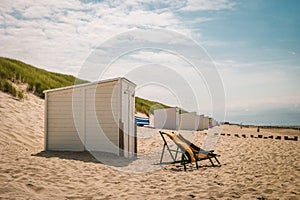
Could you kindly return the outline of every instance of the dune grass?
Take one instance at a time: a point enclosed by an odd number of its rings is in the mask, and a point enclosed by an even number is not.
[[[11,94],[11,95],[20,99],[23,99],[24,97],[24,91],[16,89],[10,81],[4,79],[0,79],[0,91],[1,91]]]
[[[168,108],[171,106],[168,106],[161,103],[144,99],[140,98],[141,97],[136,97],[135,100],[135,104],[136,112],[144,113],[145,114],[149,117],[150,114],[153,114],[153,110],[157,109]]]
[[[74,76],[51,72],[41,69],[35,67],[18,60],[8,58],[0,57],[0,91],[8,93],[17,98],[22,99],[25,97],[24,91],[19,89],[15,85],[22,84],[27,84],[27,91],[32,92],[39,97],[44,98],[44,94],[43,91],[45,90],[78,84],[86,83],[87,81],[82,80],[78,79]],[[167,108],[171,107],[161,103],[140,98],[141,97],[136,97],[135,102],[136,102],[135,106],[136,112],[140,112],[145,114],[148,116],[156,109]]]
[[[169,108],[172,107],[158,102],[148,100],[140,98],[141,97],[136,97],[135,100],[135,106],[136,112],[140,112],[145,114],[149,117],[150,114],[153,114],[154,110],[159,109]],[[179,114],[188,112],[184,110],[180,108],[179,108]]]
[[[70,75],[66,75],[58,73],[51,72],[41,69],[35,67],[20,61],[8,58],[0,57],[0,90],[11,94],[16,97],[20,97],[25,96],[23,92],[14,87],[12,83],[24,83],[28,84],[27,90],[44,99],[44,95],[43,91],[49,89],[62,87],[67,86],[74,85],[76,79],[76,84],[86,83],[87,81],[77,79],[76,77]]]

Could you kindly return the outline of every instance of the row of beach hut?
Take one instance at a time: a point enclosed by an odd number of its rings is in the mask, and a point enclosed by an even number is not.
[[[214,126],[218,126],[219,124],[216,120],[210,117],[202,115],[199,115],[195,112],[191,112],[181,113],[180,115],[180,109],[177,107],[173,107],[169,108],[161,109],[154,110],[154,114],[150,116],[150,123],[149,125],[155,128],[161,129],[180,130],[203,130],[214,127]]]

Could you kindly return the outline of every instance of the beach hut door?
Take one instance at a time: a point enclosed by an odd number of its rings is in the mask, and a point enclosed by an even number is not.
[[[132,96],[134,91],[132,91],[129,85],[123,85],[123,89],[122,96],[123,94],[122,103],[122,121],[124,125],[123,127],[124,139],[124,157],[131,158],[134,156],[134,131],[133,120],[134,112],[133,108],[134,100]]]

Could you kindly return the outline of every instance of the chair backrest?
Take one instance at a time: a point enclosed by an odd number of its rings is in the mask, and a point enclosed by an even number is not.
[[[172,132],[161,132],[160,130],[160,133],[162,136],[165,143],[166,143],[166,141],[164,137],[163,138],[163,134],[167,135],[180,149],[181,151],[185,153],[185,154],[188,158],[189,162],[195,162],[196,160],[194,156],[194,154],[192,148],[183,140],[176,134]]]
[[[194,152],[204,151],[204,150],[194,144],[185,138],[180,134],[178,134],[178,137],[183,141],[188,144],[193,151]]]

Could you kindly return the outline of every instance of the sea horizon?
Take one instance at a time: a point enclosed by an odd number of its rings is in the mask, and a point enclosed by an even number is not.
[[[300,127],[300,113],[289,112],[283,113],[265,112],[261,112],[258,114],[250,114],[248,115],[243,113],[229,116],[225,117],[225,118],[224,122],[228,122],[232,124],[248,125],[261,126],[272,126],[277,127],[275,126],[282,127]]]

